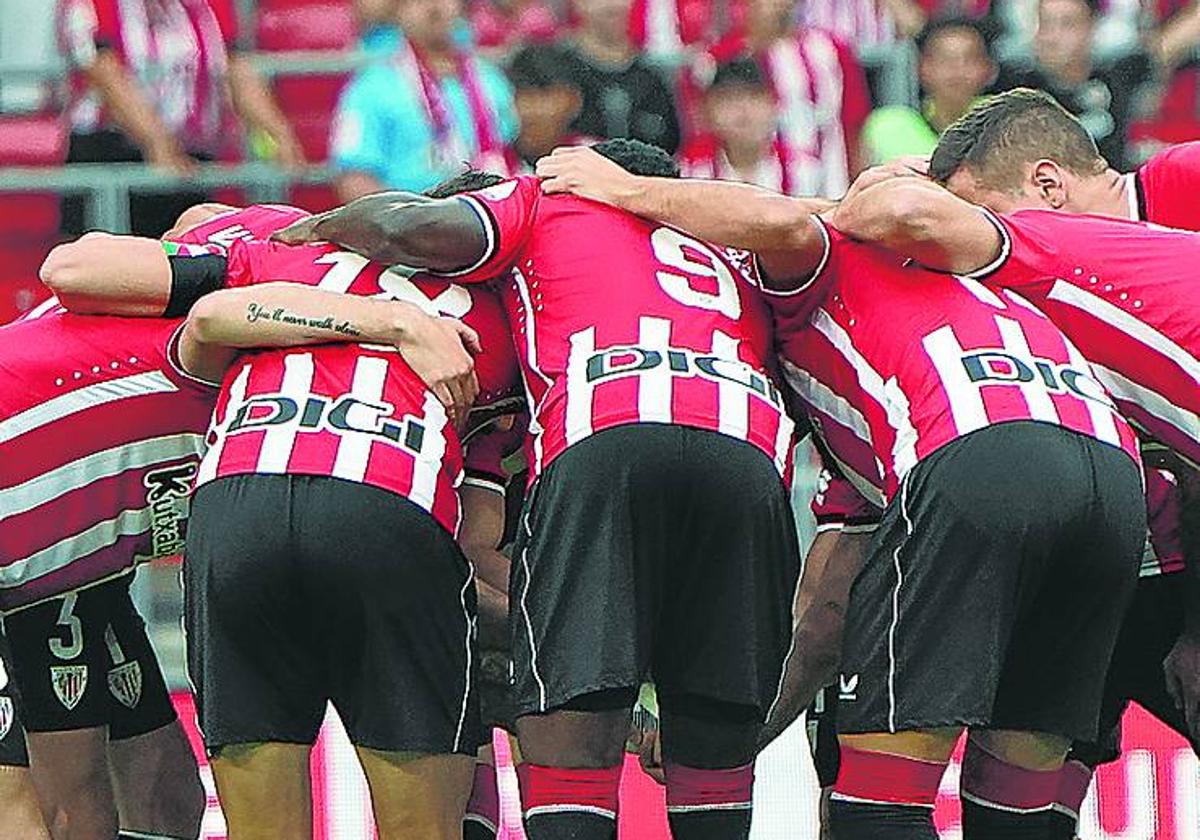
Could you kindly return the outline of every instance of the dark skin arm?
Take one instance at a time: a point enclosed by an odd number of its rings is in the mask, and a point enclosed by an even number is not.
[[[458,199],[434,199],[399,191],[373,194],[321,214],[302,220],[275,234],[273,238],[288,244],[327,241],[356,252],[370,259],[389,264],[399,264],[441,272],[453,272],[478,263],[485,255],[488,244],[483,222],[469,205]]]
[[[844,619],[851,586],[863,567],[870,535],[829,530],[818,534],[809,551],[801,584],[797,592],[794,608],[795,622],[792,653],[786,666],[780,697],[760,736],[759,749],[765,748],[789,727],[813,701],[818,691],[835,680],[840,661]]]

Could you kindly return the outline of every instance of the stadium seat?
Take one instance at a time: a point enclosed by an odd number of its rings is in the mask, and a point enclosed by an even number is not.
[[[0,323],[10,320],[44,299],[47,295],[37,278],[37,272],[47,252],[59,239],[59,198],[54,193],[0,193],[0,287]],[[36,115],[0,116],[0,166],[60,166],[66,155],[66,131],[57,114]]]

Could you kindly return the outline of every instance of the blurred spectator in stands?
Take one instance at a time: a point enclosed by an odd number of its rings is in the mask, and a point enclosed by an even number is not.
[[[994,80],[997,70],[989,51],[989,34],[983,22],[963,17],[938,19],[926,26],[916,39],[920,55],[918,67],[923,98],[919,109],[902,106],[889,106],[876,109],[867,120],[862,133],[863,155],[866,162],[873,165],[908,155],[930,155],[935,147],[941,132],[967,111]]]
[[[340,98],[331,136],[332,162],[341,170],[336,185],[339,196],[346,201],[384,189],[423,190],[460,171],[465,164],[500,172],[505,168],[505,147],[518,133],[510,85],[497,67],[456,42],[454,29],[462,10],[460,0],[399,0],[398,19],[404,38],[392,54],[356,73]]]
[[[232,0],[60,0],[59,32],[62,50],[72,68],[68,162],[112,163],[145,161],[180,175],[192,171],[197,161],[211,160],[224,150],[229,102],[247,126],[268,137],[280,162],[288,166],[304,163],[300,146],[267,87],[247,59],[229,51],[235,42],[236,22]],[[202,193],[134,194],[129,202],[133,232],[154,237],[169,229],[183,209],[206,198]],[[84,226],[83,201],[75,197],[63,201],[63,230],[68,233],[80,233]]]
[[[601,138],[630,137],[656,145],[674,154],[680,142],[679,123],[673,95],[667,83],[639,52],[630,35],[629,27],[631,0],[577,0],[574,6],[578,19],[578,25],[567,47],[569,73],[583,95],[583,108],[572,126],[576,132]]]
[[[780,131],[797,178],[793,188],[797,194],[839,197],[862,167],[860,159],[860,133],[872,106],[863,72],[850,47],[823,30],[795,25],[796,0],[747,0],[746,26],[728,35],[712,48],[708,57],[710,70],[737,57],[752,57],[758,61],[775,94]],[[699,62],[695,76],[700,83],[706,68]]]
[[[499,61],[505,61],[513,51],[524,44],[549,42],[558,38],[560,27],[559,21],[551,7],[542,0],[472,0],[468,8],[468,17],[476,44],[482,53],[494,57]]]
[[[597,139],[573,132],[570,127],[582,107],[582,94],[568,70],[569,62],[562,48],[554,45],[539,44],[525,47],[514,56],[508,67],[508,75],[514,89],[514,101],[520,125],[519,134],[509,149],[508,170],[513,173],[531,172],[538,158],[548,154],[557,146],[589,144]]]
[[[1111,63],[1099,64],[1093,60],[1093,37],[1100,9],[1099,0],[1040,0],[1032,63],[1005,66],[998,87],[1002,90],[1020,86],[1043,89],[1050,93],[1079,118],[1095,139],[1102,154],[1115,168],[1123,169],[1132,165],[1125,154],[1129,125],[1134,118],[1139,93],[1154,78],[1155,66],[1149,55],[1142,51],[1131,53]]]
[[[779,133],[773,92],[759,64],[750,58],[737,58],[718,67],[703,100],[706,120],[712,134],[693,141],[681,155],[681,171],[687,177],[714,178],[751,183],[788,194],[796,194],[797,175],[792,166],[793,161]]]
[[[354,0],[354,11],[359,30],[359,48],[369,53],[386,55],[394,51],[399,45],[402,39],[397,21],[399,0]]]
[[[907,39],[918,33],[926,24],[928,10],[917,0],[805,0],[801,8],[801,20],[807,25],[823,29],[860,49],[873,46],[890,44],[899,39]]]
[[[653,61],[661,65],[678,66],[685,64],[691,56],[704,50],[724,32],[744,24],[745,3],[738,0],[633,0],[630,12],[630,32],[635,45]]]
[[[1200,138],[1200,3],[1195,0],[1156,0],[1151,7],[1159,26],[1156,34],[1149,39],[1152,52],[1159,64],[1163,86],[1147,120],[1135,128],[1135,147],[1130,154],[1137,162],[1147,157],[1163,145]]]

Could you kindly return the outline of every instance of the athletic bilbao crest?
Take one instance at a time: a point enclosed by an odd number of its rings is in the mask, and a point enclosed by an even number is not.
[[[50,667],[50,675],[52,687],[56,695],[65,708],[69,711],[73,710],[79,703],[86,689],[88,678],[88,665],[56,665]]]
[[[132,710],[136,707],[140,700],[142,689],[142,673],[139,661],[133,660],[111,669],[108,673],[108,685],[111,693],[121,704]]]
[[[7,696],[0,696],[0,740],[3,740],[8,734],[11,729],[15,716],[14,705],[12,699]]]

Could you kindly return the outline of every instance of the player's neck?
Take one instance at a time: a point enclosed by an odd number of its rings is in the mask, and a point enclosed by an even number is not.
[[[754,175],[769,151],[769,142],[765,144],[737,144],[723,143],[721,148],[729,165],[745,180]]]
[[[1132,187],[1128,178],[1112,169],[1108,169],[1104,173],[1082,182],[1077,189],[1083,189],[1083,194],[1079,203],[1084,212],[1129,219],[1136,218],[1136,214],[1131,208],[1135,207],[1135,197],[1129,194]]]

